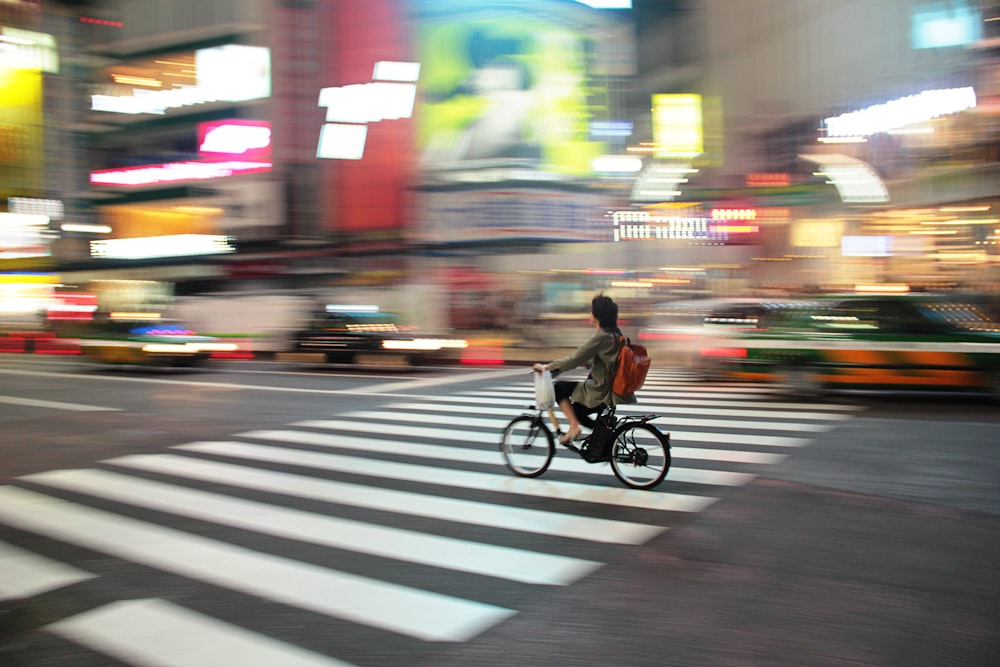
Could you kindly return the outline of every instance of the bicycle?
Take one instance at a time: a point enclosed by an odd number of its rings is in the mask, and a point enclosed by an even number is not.
[[[559,442],[589,463],[609,462],[616,477],[626,486],[637,489],[651,489],[663,482],[671,463],[669,433],[663,433],[649,421],[660,417],[653,414],[616,417],[614,406],[604,406],[594,418],[595,427],[577,446],[572,442]],[[547,470],[555,454],[555,443],[552,430],[545,423],[544,414],[547,410],[531,405],[527,412],[512,419],[503,430],[500,445],[507,466],[517,475],[524,477],[538,477]],[[557,436],[563,434],[553,410],[547,409]]]

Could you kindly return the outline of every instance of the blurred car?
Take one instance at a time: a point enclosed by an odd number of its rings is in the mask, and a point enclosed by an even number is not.
[[[377,363],[404,363],[414,365],[455,359],[468,344],[465,339],[420,333],[415,327],[404,325],[399,314],[382,311],[376,306],[350,306],[328,305],[324,310],[316,314],[305,329],[295,332],[291,340],[294,352],[323,354],[325,361],[333,363],[357,364],[371,361]]]
[[[940,294],[854,294],[829,296],[787,305],[764,316],[754,329],[730,329],[702,350],[703,362],[717,372],[733,377],[778,382],[789,394],[810,395],[836,389],[921,390],[957,390],[987,392],[1000,398],[1000,326],[977,304]]]
[[[70,329],[66,332],[78,340],[82,357],[100,363],[185,367],[199,365],[209,360],[213,353],[224,353],[237,351],[238,345],[210,336],[198,334],[178,320],[163,318],[156,312],[114,312],[96,314],[93,320],[69,325]]]

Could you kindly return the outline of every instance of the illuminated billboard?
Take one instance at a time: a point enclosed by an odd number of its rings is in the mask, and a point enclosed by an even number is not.
[[[912,45],[914,49],[939,48],[953,46],[961,46],[973,43],[980,39],[982,31],[982,21],[979,12],[960,0],[949,0],[945,2],[933,2],[913,9],[911,24]]]
[[[416,83],[419,78],[420,64],[411,62],[380,61],[375,63],[371,82],[344,86],[323,88],[319,95],[319,106],[327,108],[326,122],[321,129],[317,153],[317,158],[359,160],[363,158],[367,138],[368,124],[388,120],[411,118],[416,98]]]
[[[95,185],[127,187],[133,187],[194,180],[205,180],[272,171],[270,122],[265,121],[230,119],[200,123],[197,128],[198,149],[201,160],[123,167],[93,171],[90,175],[90,182]]]
[[[169,110],[215,102],[238,102],[271,97],[270,49],[263,47],[234,44],[198,49],[192,53],[178,54],[113,66],[106,71],[107,81],[99,87],[99,93],[91,96],[92,110],[96,111],[127,114],[164,114]]]
[[[0,195],[32,194],[44,189],[43,115],[42,110],[43,91],[42,86],[42,72],[36,69],[7,69],[0,66]]]
[[[702,101],[701,95],[691,94],[658,94],[652,96],[652,114],[653,137],[656,148],[655,157],[662,158],[691,159],[704,154],[704,143]]]
[[[600,75],[599,55],[609,51],[598,44],[612,32],[601,30],[602,11],[588,17],[589,23],[580,22],[573,6],[549,6],[544,14],[527,2],[509,3],[487,11],[477,7],[477,3],[448,3],[448,10],[431,11],[435,3],[420,3],[425,13],[416,24],[417,58],[421,65],[418,107],[418,140],[423,167],[430,170],[459,168],[486,161],[516,160],[550,172],[576,176],[592,174],[592,160],[608,152],[604,142],[590,140],[591,121],[607,119],[607,85]]]

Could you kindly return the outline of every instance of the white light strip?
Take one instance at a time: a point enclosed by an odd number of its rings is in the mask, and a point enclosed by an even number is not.
[[[192,161],[91,172],[90,182],[96,185],[123,186],[135,186],[189,180],[201,180],[228,177],[236,174],[269,171],[272,166],[270,162],[240,161],[208,162]]]
[[[110,226],[104,225],[73,223],[66,223],[61,226],[61,230],[67,232],[98,233],[109,233],[113,230]]]
[[[0,226],[5,227],[27,227],[44,226],[48,224],[50,218],[46,215],[22,213],[0,213]]]
[[[626,173],[640,172],[643,167],[643,162],[641,158],[630,156],[602,156],[594,159],[591,166],[596,172]]]
[[[143,259],[148,258],[232,253],[236,251],[231,242],[231,237],[218,235],[181,234],[177,235],[121,239],[96,240],[91,242],[91,256],[110,259]]]
[[[372,79],[376,81],[380,80],[385,81],[416,82],[419,78],[420,68],[420,63],[408,62],[380,61],[375,63]]]
[[[319,106],[327,107],[326,120],[330,122],[366,123],[411,117],[416,95],[416,87],[413,83],[378,82],[337,87],[325,88],[320,91]]]
[[[948,89],[927,90],[912,96],[901,98],[860,110],[825,119],[826,135],[830,137],[859,137],[901,128],[916,123],[974,108],[977,103],[975,90],[971,87]]]

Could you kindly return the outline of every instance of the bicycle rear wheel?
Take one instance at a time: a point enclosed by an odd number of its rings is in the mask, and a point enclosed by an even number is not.
[[[662,482],[671,464],[669,444],[669,436],[665,435],[656,427],[646,423],[629,423],[619,428],[615,433],[611,454],[611,466],[616,477],[627,486],[639,489],[651,489]]]
[[[525,477],[537,477],[547,470],[554,454],[554,438],[540,418],[524,415],[513,419],[504,429],[500,445],[506,464],[515,474]]]

